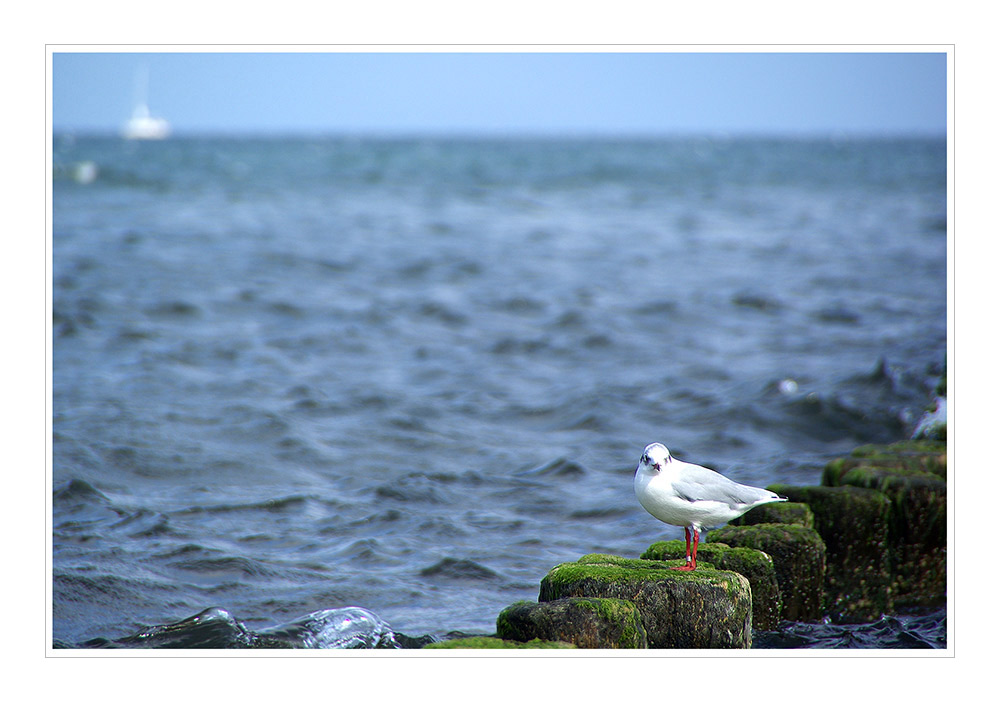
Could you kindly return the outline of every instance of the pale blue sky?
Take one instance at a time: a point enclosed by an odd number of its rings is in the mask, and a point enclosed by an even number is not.
[[[819,135],[840,134],[885,135],[912,134],[944,136],[947,128],[947,62],[945,53],[149,53],[63,53],[52,51],[52,111],[54,132],[118,131],[132,110],[140,66],[149,68],[149,109],[170,121],[175,133],[258,133],[640,135],[730,134]]]

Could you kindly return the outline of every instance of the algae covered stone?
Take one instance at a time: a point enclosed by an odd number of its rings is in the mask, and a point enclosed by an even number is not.
[[[568,597],[609,598],[631,601],[638,607],[650,648],[748,648],[751,642],[752,598],[749,581],[739,573],[717,570],[708,563],[691,572],[672,571],[670,566],[681,565],[683,561],[667,562],[633,559],[601,554],[590,554],[573,563],[563,563],[552,568],[540,584],[539,602],[548,602]]]
[[[781,618],[794,621],[813,621],[822,617],[822,609],[826,563],[826,547],[819,534],[814,530],[798,524],[759,524],[747,526],[729,526],[709,533],[707,540],[712,544],[724,544],[761,551],[769,555],[773,561],[777,583],[781,594],[782,609]]]
[[[699,550],[699,568],[703,562],[711,564],[717,569],[737,572],[747,578],[751,587],[753,599],[753,628],[762,631],[776,629],[781,619],[782,601],[774,564],[771,557],[765,552],[751,548],[733,547],[723,543],[703,543]],[[655,542],[639,558],[646,560],[681,560],[685,558],[685,543],[679,540]]]
[[[572,597],[538,603],[522,601],[509,606],[500,613],[497,620],[497,635],[505,639],[520,641],[529,641],[534,639],[563,641],[574,644],[577,648],[647,648],[647,639],[638,608],[631,601],[609,598],[582,598]]]

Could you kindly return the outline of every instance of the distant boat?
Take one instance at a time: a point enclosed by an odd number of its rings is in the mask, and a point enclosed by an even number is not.
[[[137,95],[136,104],[131,117],[123,127],[122,135],[125,139],[136,140],[158,140],[165,139],[170,133],[169,123],[164,118],[152,116],[148,107],[146,95],[148,91],[148,70],[144,67],[137,75]]]
[[[140,103],[136,107],[131,118],[125,124],[122,134],[125,139],[138,140],[154,140],[165,139],[170,133],[169,123],[163,118],[151,116],[148,107],[145,103]]]

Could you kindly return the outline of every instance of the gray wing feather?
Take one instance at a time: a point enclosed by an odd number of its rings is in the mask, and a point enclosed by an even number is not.
[[[682,472],[679,480],[674,483],[673,487],[681,498],[692,502],[705,500],[723,502],[733,505],[750,504],[757,502],[770,496],[771,492],[764,489],[740,484],[733,481],[722,475],[708,469],[698,471],[687,469]]]

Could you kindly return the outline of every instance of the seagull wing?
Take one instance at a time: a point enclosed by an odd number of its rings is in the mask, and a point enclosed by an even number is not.
[[[687,464],[673,484],[674,489],[681,498],[690,502],[701,501],[712,501],[726,503],[734,506],[752,504],[771,496],[770,492],[761,488],[739,484],[716,472],[701,466]]]

